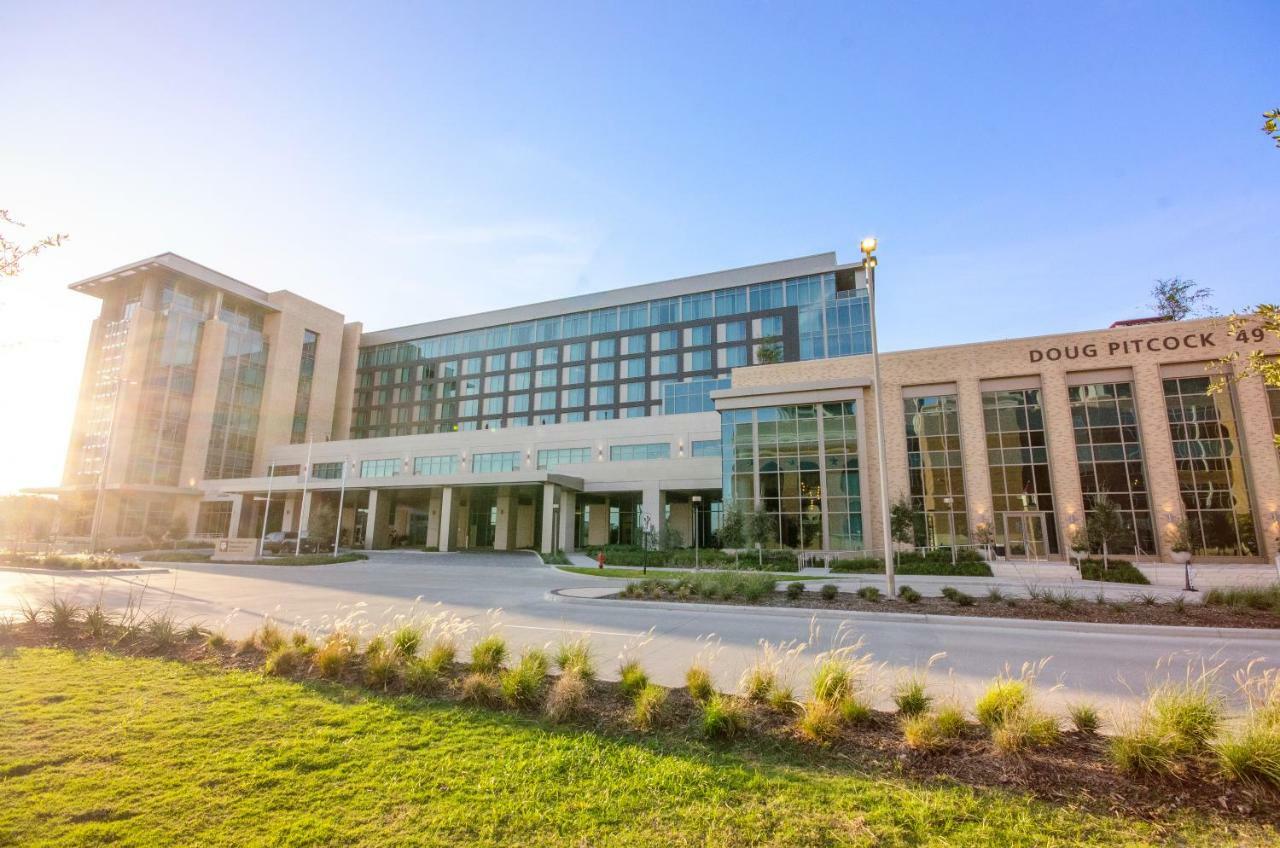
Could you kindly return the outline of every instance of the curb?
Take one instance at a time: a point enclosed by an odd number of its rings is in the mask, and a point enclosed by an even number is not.
[[[691,602],[672,603],[659,601],[637,601],[565,594],[576,589],[550,589],[546,599],[559,602],[587,604],[602,603],[621,604],[635,609],[652,608],[665,611],[747,612],[770,617],[833,616],[854,620],[994,628],[1014,630],[1041,630],[1093,634],[1111,634],[1131,636],[1210,637],[1228,640],[1256,640],[1280,642],[1280,630],[1252,628],[1228,628],[1056,621],[1035,619],[934,615],[919,613],[887,613],[809,608],[785,608],[728,604],[710,604]]]
[[[166,568],[105,569],[47,569],[25,568],[14,566],[0,566],[0,571],[29,574],[63,576],[127,576],[161,574],[166,574],[171,571]]]

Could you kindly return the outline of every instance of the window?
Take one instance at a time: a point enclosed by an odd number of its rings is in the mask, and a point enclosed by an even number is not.
[[[520,391],[529,389],[531,385],[531,377],[529,372],[518,372],[510,375],[510,389],[513,391]]]
[[[678,354],[669,354],[660,356],[653,357],[653,373],[656,375],[666,375],[678,373],[679,368],[679,358]]]
[[[722,290],[714,292],[715,310],[716,316],[724,316],[742,313],[748,311],[748,301],[747,292],[744,287]]]
[[[703,377],[680,382],[671,381],[662,386],[662,413],[667,415],[715,411],[715,405],[710,396],[712,391],[728,388],[731,384],[729,379],[715,379]]]
[[[679,348],[680,336],[679,331],[673,330],[653,333],[653,350],[658,351],[673,350]]]
[[[401,463],[400,459],[378,459],[374,460],[365,460],[361,462],[361,467],[360,477],[365,478],[390,477],[398,473]]]
[[[312,479],[341,479],[343,475],[344,462],[324,462],[312,464]]]
[[[461,381],[461,394],[465,396],[479,395],[481,382],[479,378],[469,378]]]
[[[614,362],[598,362],[591,365],[591,378],[593,382],[600,382],[611,381],[616,378],[616,367]]]
[[[483,400],[483,414],[487,416],[500,415],[504,412],[504,398],[500,397],[490,397]]]
[[[556,393],[553,391],[546,391],[535,393],[535,410],[551,410],[556,408]]]
[[[587,335],[589,331],[588,324],[588,315],[585,313],[576,313],[571,315],[565,316],[563,320],[562,333],[562,338],[571,338]]]
[[[666,442],[634,445],[616,445],[610,447],[610,461],[617,461],[658,460],[670,458],[670,444]]]
[[[1255,524],[1249,494],[1245,463],[1241,451],[1232,387],[1228,384],[1224,391],[1209,395],[1211,376],[1163,380],[1163,386],[1183,509],[1189,526],[1193,551],[1198,553],[1223,556],[1255,556],[1258,552]]]
[[[590,448],[584,447],[582,448],[568,448],[545,450],[539,450],[537,454],[537,469],[542,470],[550,470],[559,465],[570,464],[580,464],[592,461]]]
[[[646,352],[647,348],[647,338],[644,334],[626,336],[622,340],[621,350],[623,355],[629,355]]]
[[[459,457],[455,455],[437,455],[433,456],[422,456],[414,458],[414,475],[437,476],[458,473],[460,466]]]
[[[681,301],[681,320],[685,322],[713,317],[713,293],[705,292],[682,296]]]
[[[561,330],[562,320],[558,315],[557,317],[541,319],[537,322],[536,331],[537,340],[540,342],[557,340],[561,338]]]
[[[575,362],[585,360],[587,353],[587,344],[584,342],[570,344],[565,346],[565,362]]]
[[[1127,531],[1125,538],[1111,540],[1109,547],[1111,554],[1158,554],[1148,491],[1136,407],[1131,382],[1070,386],[1068,392],[1077,452],[1077,461],[1085,513],[1079,520],[1086,522],[1095,505],[1104,497],[1118,508]]]
[[[531,367],[532,363],[532,352],[528,350],[511,352],[509,360],[509,366],[512,370]]]
[[[462,375],[475,375],[481,373],[482,357],[473,357],[462,360]]]
[[[529,412],[529,396],[526,394],[510,396],[508,400],[508,411],[514,413],[525,412]]]
[[[779,337],[783,334],[783,324],[781,316],[770,316],[768,317],[754,319],[753,324],[754,334],[757,339],[767,339]]]
[[[566,407],[584,406],[586,395],[585,389],[566,389],[561,392],[561,407]]]
[[[539,366],[559,364],[559,347],[546,347],[540,348],[537,352],[537,363]]]
[[[551,413],[553,414],[542,414],[534,416],[534,423],[539,426],[556,424],[558,419],[557,414]]]
[[[562,414],[562,421],[566,423],[582,422],[586,420],[584,412],[580,410],[576,411],[566,412]]]
[[[749,360],[748,347],[744,345],[737,345],[723,348],[716,352],[720,368],[730,368],[746,366]]]
[[[596,340],[592,342],[592,358],[608,358],[616,355],[616,340],[612,338]]]
[[[472,456],[472,473],[495,473],[512,472],[518,470],[521,464],[519,452],[498,452],[494,453],[477,453]]]
[[[743,341],[747,339],[746,322],[742,321],[736,321],[720,325],[723,329],[723,336],[722,341],[729,342]]]
[[[596,386],[591,389],[591,401],[592,405],[612,405],[615,401],[615,387],[612,385],[604,385],[602,386]]]
[[[618,329],[618,312],[616,308],[593,310],[590,314],[590,331],[592,335],[614,332]]]
[[[994,524],[991,529],[999,543],[1008,545],[1011,540],[1006,537],[1006,513],[1044,513],[1043,527],[1048,553],[1059,552],[1051,477],[1049,469],[1040,388],[983,392],[984,417],[993,502]],[[1011,551],[1015,555],[1021,555],[1028,552]],[[1013,543],[1021,545],[1023,541],[1015,539]]]
[[[721,442],[718,440],[693,440],[691,447],[691,455],[694,457],[719,457],[721,453]]]
[[[632,359],[622,360],[622,376],[626,378],[646,377],[645,361],[643,357],[637,357]]]
[[[708,350],[698,350],[684,353],[684,371],[696,371],[711,370],[713,366],[712,351]]]
[[[195,531],[198,535],[204,537],[226,537],[230,535],[230,527],[232,508],[231,502],[203,502],[199,504]]]
[[[622,384],[623,398],[623,402],[642,402],[646,400],[646,384],[642,382]]]
[[[599,420],[611,420],[616,418],[615,410],[608,408],[603,409],[593,409],[590,414],[590,418],[594,421]]]
[[[640,303],[621,307],[619,311],[619,328],[623,330],[642,328],[648,326],[648,315],[649,309],[647,303]]]
[[[459,402],[459,417],[473,417],[479,414],[479,400],[472,399]]]
[[[624,409],[624,414],[626,418],[632,418],[645,417],[647,414],[647,407],[643,406],[633,406]]]
[[[553,387],[557,385],[557,370],[553,368],[540,370],[535,373],[535,385],[540,388],[549,387]]]
[[[680,319],[679,298],[668,298],[666,299],[652,301],[650,305],[650,320],[652,325],[657,326],[664,324],[678,323]]]
[[[504,375],[487,376],[484,381],[484,392],[488,394],[501,393],[505,391],[505,387],[506,379]]]
[[[685,346],[701,346],[713,344],[713,328],[709,325],[698,326],[685,328],[684,335],[684,342]]]
[[[567,366],[562,369],[562,385],[572,385],[586,382],[586,365],[578,365],[576,366]]]
[[[954,394],[903,399],[910,498],[918,517],[914,532],[916,545],[930,548],[968,545],[969,537],[957,399]]]
[[[486,362],[486,371],[491,372],[504,370],[506,358],[503,354],[492,354],[487,357]]]
[[[506,427],[529,427],[529,419],[526,415],[521,417],[512,417],[507,419]]]
[[[272,464],[269,469],[269,477],[296,477],[301,475],[301,467],[297,464]]]
[[[749,287],[750,311],[761,311],[785,307],[785,297],[783,285],[779,282],[773,282],[753,285]]]
[[[299,376],[295,396],[295,403],[290,442],[301,443],[307,440],[308,430],[309,411],[315,367],[318,336],[314,331],[305,329],[300,361]]]

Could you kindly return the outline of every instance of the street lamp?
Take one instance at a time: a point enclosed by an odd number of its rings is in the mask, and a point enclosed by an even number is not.
[[[693,520],[693,538],[695,546],[695,570],[699,570],[700,566],[699,555],[699,527],[698,512],[702,497],[696,494],[691,497]]]
[[[892,597],[896,595],[896,585],[892,546],[892,536],[890,524],[885,438],[885,419],[878,344],[875,302],[876,298],[874,279],[877,260],[874,254],[879,242],[873,237],[867,237],[860,242],[860,249],[864,256],[863,265],[868,293],[873,366],[873,391],[875,395],[878,471],[887,593]]]
[[[953,509],[954,499],[949,496],[943,499],[948,511],[949,529],[951,546],[952,562],[953,568],[957,563],[956,539],[955,524],[955,517]]]

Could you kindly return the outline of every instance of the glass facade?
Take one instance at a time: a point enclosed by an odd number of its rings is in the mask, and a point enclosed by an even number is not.
[[[550,470],[561,464],[577,464],[586,463],[591,460],[591,450],[587,447],[579,448],[566,448],[546,450],[539,450],[537,454],[537,469],[542,470]]]
[[[696,458],[701,457],[719,457],[721,454],[721,442],[718,440],[693,440],[691,448],[691,456]]]
[[[360,471],[360,477],[365,478],[392,477],[400,471],[401,459],[377,459],[375,460],[365,460],[361,462]]]
[[[472,456],[472,473],[494,473],[511,472],[521,469],[521,458],[519,452],[506,452],[477,453]]]
[[[593,419],[712,410],[707,393],[723,384],[730,368],[744,364],[752,342],[776,345],[785,361],[869,352],[869,319],[865,289],[838,289],[835,271],[798,278],[691,294],[441,336],[367,347],[360,352],[350,437],[363,438],[511,426],[528,416],[503,417],[532,408],[541,413],[540,423]],[[575,387],[557,394],[538,393],[529,404],[530,381],[535,389]],[[460,405],[451,398],[476,395],[482,403]],[[624,384],[639,379],[648,390]],[[677,387],[667,403],[667,386]]]
[[[241,307],[225,299],[219,316],[227,325],[227,336],[219,379],[205,473],[206,477],[214,479],[245,477],[251,475],[269,347],[263,333],[263,313],[258,309],[248,305]]]
[[[1071,386],[1068,390],[1077,454],[1077,462],[1086,518],[1101,496],[1118,506],[1128,532],[1125,539],[1109,543],[1109,553],[1141,555],[1154,555],[1158,553],[1152,516],[1137,413],[1132,382],[1118,382]]]
[[[188,482],[179,480],[194,387],[196,364],[204,318],[201,295],[197,289],[171,281],[162,289],[157,323],[147,355],[147,364],[138,406],[134,412],[135,429],[130,449],[127,478],[130,483],[174,486]]]
[[[992,498],[993,522],[991,529],[998,545],[1004,547],[1008,555],[1038,557],[1059,552],[1059,545],[1043,415],[1041,389],[987,391],[982,394]]]
[[[329,462],[313,463],[311,475],[312,479],[342,479],[345,462],[337,461],[339,462]]]
[[[417,475],[430,476],[449,475],[458,473],[460,469],[460,458],[455,454],[447,455],[421,456],[414,459],[413,473]]]
[[[859,550],[864,547],[860,488],[856,402],[848,402],[761,408],[721,413],[724,501],[761,506],[777,520],[776,537],[781,545],[808,549]]]
[[[669,443],[658,443],[631,445],[619,445],[610,447],[610,461],[626,461],[670,459],[671,447]]]
[[[965,486],[957,400],[955,394],[904,399],[904,407],[910,498],[919,518],[915,529],[916,545],[926,547],[945,547],[967,545],[969,540]]]
[[[295,444],[306,442],[310,402],[315,366],[318,335],[310,330],[305,330],[300,362],[298,383],[296,393],[290,441]]]
[[[122,377],[121,369],[131,321],[140,302],[139,296],[136,293],[126,296],[115,317],[102,323],[94,370],[91,399],[85,423],[81,431],[77,472],[81,482],[96,482],[102,471],[107,452],[106,446],[111,434],[112,417],[116,404],[116,397]]]
[[[1193,551],[1209,555],[1234,556],[1257,555],[1258,541],[1249,495],[1245,461],[1240,449],[1240,434],[1233,399],[1233,389],[1229,384],[1221,391],[1210,394],[1211,376],[1164,379],[1163,387],[1183,510],[1189,526]]]

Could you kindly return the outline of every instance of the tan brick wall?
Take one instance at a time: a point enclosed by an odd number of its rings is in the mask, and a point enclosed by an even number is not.
[[[1280,345],[1270,336],[1262,344],[1236,342],[1223,320],[1217,318],[886,353],[880,358],[886,403],[886,443],[890,501],[908,492],[902,388],[938,383],[957,383],[970,524],[991,520],[991,498],[980,387],[982,380],[1023,377],[1040,380],[1059,532],[1066,532],[1066,515],[1083,510],[1066,386],[1071,374],[1122,368],[1132,369],[1150,494],[1163,555],[1168,555],[1163,537],[1164,509],[1171,509],[1175,518],[1182,514],[1161,382],[1161,366],[1202,362],[1207,370],[1218,368],[1217,361],[1230,353],[1262,349],[1280,355]],[[1276,555],[1279,527],[1269,522],[1269,515],[1280,507],[1280,459],[1274,444],[1265,388],[1258,379],[1247,379],[1235,387],[1255,513],[1268,556]],[[847,380],[852,384],[872,377],[871,357],[857,356],[736,369],[733,374],[733,389],[776,385],[781,392],[793,384]],[[864,504],[864,525],[868,546],[879,547],[880,524],[874,419],[867,414],[867,439],[862,448],[870,486]],[[874,408],[874,394],[868,389],[868,407]]]

